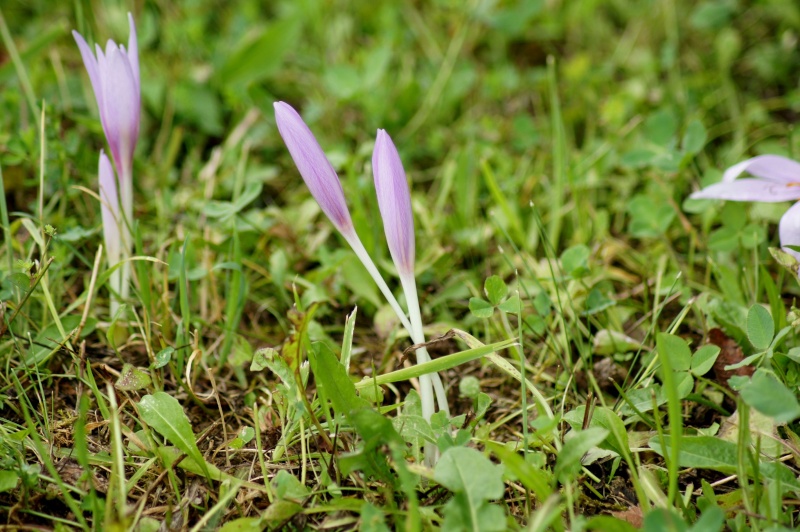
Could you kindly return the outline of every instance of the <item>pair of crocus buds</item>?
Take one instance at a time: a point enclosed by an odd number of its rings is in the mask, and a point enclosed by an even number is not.
[[[104,237],[109,267],[113,267],[120,261],[122,254],[130,254],[132,242],[130,228],[133,221],[133,155],[139,132],[140,112],[140,79],[137,38],[133,17],[128,13],[129,31],[128,48],[109,40],[104,51],[96,44],[94,53],[82,36],[74,30],[73,33],[89,76],[97,104],[102,125],[114,163],[113,167],[108,157],[101,150],[98,170]],[[126,263],[112,272],[110,281],[113,290],[111,310],[114,315],[119,305],[116,295],[125,300],[129,291],[130,265]]]
[[[691,199],[718,199],[736,201],[774,202],[795,201],[800,200],[800,163],[784,157],[775,155],[763,155],[746,160],[731,167],[725,171],[721,182],[709,186],[691,195]],[[800,202],[797,202],[785,212],[779,223],[779,234],[781,246],[800,246]],[[787,248],[786,252],[800,260],[800,253]],[[756,177],[741,179],[736,178],[746,172]]]
[[[339,178],[313,134],[296,111],[283,101],[274,104],[278,129],[305,183],[323,211],[355,252],[395,312],[415,344],[425,343],[414,272],[415,256],[415,238],[410,193],[404,169],[397,150],[388,134],[383,130],[378,130],[372,161],[375,188],[388,246],[399,276],[409,311],[407,317],[371,259],[355,231]],[[445,392],[438,374],[434,373],[420,376],[420,394],[424,418],[429,420],[435,409],[434,394],[440,410],[449,413]],[[416,352],[418,364],[430,360],[426,348],[420,348]],[[426,458],[431,461],[431,452],[426,447]]]

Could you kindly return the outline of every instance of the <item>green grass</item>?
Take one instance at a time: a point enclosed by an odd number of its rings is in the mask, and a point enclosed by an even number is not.
[[[800,347],[796,275],[771,256],[784,205],[686,200],[690,193],[719,179],[724,168],[756,154],[800,155],[800,137],[792,130],[800,109],[800,7],[793,0],[501,1],[363,2],[277,1],[93,3],[4,2],[0,12],[0,226],[0,524],[13,529],[255,530],[270,529],[451,530],[759,530],[798,527]],[[403,294],[384,240],[370,167],[375,130],[385,128],[396,143],[410,180],[417,239],[416,271],[424,324],[434,367],[441,370],[453,416],[423,420],[416,379],[426,370],[405,361],[410,340],[357,259],[313,201],[277,132],[271,104],[286,100],[302,113],[339,173],[358,234],[397,296]],[[97,152],[107,149],[88,78],[69,30],[76,29],[91,43],[127,39],[127,10],[137,19],[142,83],[141,131],[135,158],[133,288],[123,313],[112,317],[97,187]],[[441,458],[432,469],[422,459],[425,442],[437,445]],[[744,361],[731,375],[722,369]]]

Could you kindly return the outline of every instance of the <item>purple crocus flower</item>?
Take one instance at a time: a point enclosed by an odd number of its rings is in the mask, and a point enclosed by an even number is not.
[[[339,178],[313,134],[296,111],[289,105],[283,102],[274,102],[276,122],[280,133],[300,173],[313,196],[324,212],[349,244],[363,264],[407,330],[411,331],[410,323],[371,259],[355,231]]]
[[[403,166],[398,153],[389,135],[384,130],[378,129],[372,160],[375,187],[388,245],[391,255],[400,275],[413,275],[415,256],[415,244],[414,227],[409,188]]]
[[[104,51],[96,44],[94,54],[83,37],[74,30],[73,35],[79,48],[93,88],[102,124],[116,168],[119,174],[122,187],[120,198],[128,223],[131,222],[133,198],[132,193],[132,175],[133,155],[139,132],[140,114],[140,77],[136,31],[132,15],[129,12],[128,17],[130,30],[128,48],[109,40]]]
[[[313,196],[323,211],[339,231],[346,236],[354,231],[351,219],[339,178],[314,136],[300,116],[291,106],[283,102],[275,102],[274,107],[278,129],[301,175]]]
[[[101,153],[99,173],[103,208],[103,222],[109,265],[113,266],[119,262],[122,251],[130,254],[132,242],[129,228],[133,221],[133,154],[138,137],[140,120],[140,77],[137,38],[133,17],[129,12],[128,17],[130,31],[128,49],[109,40],[104,51],[96,44],[94,54],[82,35],[73,30],[73,35],[79,48],[93,88],[103,129],[111,152],[119,181],[119,188],[108,157]],[[126,263],[112,273],[110,281],[113,289],[124,299],[128,296],[129,288],[130,264]],[[119,301],[112,297],[112,314],[116,313]]]
[[[415,343],[425,343],[414,277],[414,230],[409,191],[401,161],[388,135],[383,131],[379,131],[373,161],[380,208],[392,256],[396,263],[408,304],[410,319],[406,315],[372,261],[354,229],[339,178],[310,130],[296,111],[285,102],[275,102],[274,107],[278,129],[300,173],[318,204],[352,248],[391,306]],[[424,417],[429,420],[434,411],[434,390],[441,410],[449,414],[445,392],[438,374],[420,376],[420,393]],[[425,347],[417,350],[418,363],[430,360]],[[426,446],[426,458],[431,465],[435,454],[435,447]]]
[[[401,160],[395,146],[386,131],[379,129],[377,134],[372,161],[375,187],[387,242],[401,281],[409,311],[411,329],[410,334],[415,343],[420,344],[425,342],[423,327],[414,272],[415,254],[414,226],[409,187]],[[433,393],[436,394],[440,408],[449,414],[445,392],[438,372],[420,377],[420,396],[422,405],[423,417],[429,420],[434,411]],[[431,360],[425,347],[416,350],[417,361],[421,363]],[[434,462],[436,450],[430,445],[426,444],[426,460],[430,466]]]
[[[736,201],[779,202],[794,200],[800,200],[800,163],[784,157],[775,155],[763,155],[746,160],[731,167],[724,172],[722,181],[707,187],[691,195],[691,199],[718,199]],[[800,245],[800,203],[796,203],[782,217],[779,225],[780,245]],[[737,179],[744,171],[756,177],[753,178]],[[787,251],[800,260],[800,253],[787,249]]]

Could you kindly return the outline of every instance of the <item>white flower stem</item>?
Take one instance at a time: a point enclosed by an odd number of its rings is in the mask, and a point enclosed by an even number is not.
[[[417,344],[425,343],[425,339],[422,322],[416,285],[416,281],[412,273],[401,273],[400,277],[409,310],[409,315],[412,327],[411,333],[413,342]],[[449,419],[450,413],[447,398],[441,379],[438,373],[430,374],[438,405],[440,411],[444,411]],[[431,359],[425,347],[417,349],[417,354],[418,362],[425,362]]]
[[[132,255],[132,245],[133,243],[131,230],[133,225],[133,173],[132,168],[123,168],[120,183],[120,200],[123,216],[120,225],[121,244],[123,259],[129,259]],[[119,288],[119,292],[121,300],[127,300],[130,290],[131,262],[128,261],[121,265],[121,276]]]
[[[373,262],[353,228],[348,231],[341,231],[345,239],[349,244],[369,273],[390,305],[413,340],[413,329],[410,322]]]
[[[401,281],[409,309],[410,322],[405,314],[358,237],[354,230],[341,232],[369,273],[411,337],[412,341],[416,344],[424,343],[425,339],[423,330],[414,274],[400,275]],[[445,412],[449,419],[450,415],[446,394],[438,372],[419,376],[420,390],[420,396],[423,418],[429,422],[435,410],[434,393],[439,406],[439,410]],[[425,464],[431,468],[435,465],[438,453],[435,444],[431,442],[425,442]],[[423,363],[431,359],[425,347],[416,350],[417,363]]]

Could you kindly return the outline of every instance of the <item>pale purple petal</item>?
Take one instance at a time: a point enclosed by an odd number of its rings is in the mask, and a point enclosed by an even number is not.
[[[101,121],[117,170],[122,178],[131,175],[133,154],[139,131],[140,99],[140,87],[137,39],[132,16],[128,14],[131,31],[129,38],[129,50],[119,46],[112,40],[107,41],[105,51],[96,43],[94,55],[84,39],[76,32],[72,32],[80,50],[89,75],[98,105]]]
[[[108,141],[118,170],[122,175],[126,175],[132,164],[133,153],[138,135],[140,103],[136,84],[129,60],[124,51],[114,46],[108,48],[104,64],[105,71],[101,71],[102,90],[104,95],[104,108],[100,116],[105,122]]]
[[[800,202],[793,205],[782,217],[780,221],[779,228],[780,241],[782,246],[791,245],[800,246]],[[789,249],[784,248],[784,251],[791,254],[800,261],[800,253]]]
[[[98,174],[104,239],[109,260],[111,267],[119,261],[121,245],[119,207],[119,203],[116,178],[110,161],[102,150],[100,153]]]
[[[119,50],[119,46],[113,40],[109,39],[106,44],[105,53],[106,57],[108,57],[112,51],[117,50]]]
[[[97,58],[98,86],[95,90],[95,95],[103,95],[105,82],[106,72],[108,71],[107,58],[99,44],[95,44],[95,49]],[[112,151],[112,157],[116,158],[115,151],[117,143],[112,144],[109,129],[109,120],[106,114],[106,99],[103,97],[98,97],[97,100],[101,123],[104,133]]]
[[[773,181],[785,183],[800,183],[800,163],[784,157],[775,155],[762,155],[746,160],[735,165],[726,170],[723,176],[723,182],[729,182],[735,180],[742,172],[747,172],[757,177]]]
[[[78,32],[73,30],[72,34],[79,48],[86,69],[88,73],[98,106],[98,108],[102,106],[102,94],[98,64],[98,60],[92,52],[90,47],[82,36]]]
[[[352,232],[352,222],[346,203],[342,187],[337,174],[310,130],[296,111],[289,105],[283,102],[274,103],[276,122],[280,133],[300,173],[311,193],[323,211],[342,234]]]
[[[378,129],[372,160],[375,187],[388,245],[393,259],[400,274],[414,274],[415,246],[414,227],[409,188],[402,163],[398,153],[389,135],[384,130]]]
[[[128,53],[130,64],[136,83],[137,94],[140,92],[140,75],[138,55],[138,42],[135,24],[131,13],[128,13],[129,27],[129,37],[127,53]]]
[[[715,199],[739,201],[778,202],[800,199],[800,185],[779,183],[763,179],[750,178],[718,183],[709,186],[691,195],[691,199]]]

